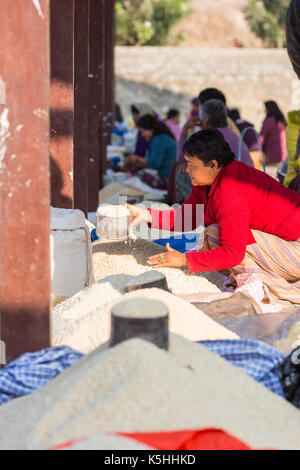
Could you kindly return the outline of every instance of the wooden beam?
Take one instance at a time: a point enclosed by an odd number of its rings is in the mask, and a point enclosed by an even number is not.
[[[102,170],[101,147],[100,137],[102,134],[102,120],[104,108],[103,89],[104,57],[103,53],[104,37],[104,30],[103,26],[104,20],[104,4],[105,0],[89,0],[89,100],[88,123],[88,203],[89,211],[96,211],[98,204],[98,192],[102,184],[103,171]]]
[[[74,80],[75,84],[74,93],[74,208],[82,210],[87,216],[88,204],[88,181],[87,168],[88,154],[87,149],[88,143],[87,128],[88,120],[88,36],[89,29],[88,20],[88,0],[75,0],[74,51]]]
[[[114,125],[114,46],[115,42],[114,19],[114,12],[115,4],[114,0],[109,1],[105,0],[105,19],[104,26],[105,30],[104,53],[104,85],[103,90],[104,106],[104,110],[102,132],[102,168],[104,173],[107,167],[106,150],[107,145],[109,145],[111,141],[111,131]]]
[[[73,178],[74,172],[73,161],[74,145],[73,141],[74,131],[74,79],[73,81],[74,71],[73,37],[74,31],[74,0],[50,0],[51,24],[51,29],[50,33],[51,43],[51,83],[50,96],[51,112],[50,116],[51,136],[51,154],[50,158],[51,164],[51,204],[56,207],[67,208],[72,208],[74,196],[73,189]]]
[[[0,1],[0,46],[1,80],[5,84],[6,94],[5,100],[0,100],[0,218],[1,222],[0,243],[0,301],[1,323],[0,338],[6,347],[6,362],[9,362],[21,354],[30,351],[34,351],[49,346],[49,304],[50,284],[49,251],[49,210],[50,196],[49,173],[49,0],[39,0],[39,2],[27,2],[24,9],[24,0],[5,0]]]
[[[110,136],[114,118],[114,9],[114,0],[90,0],[89,20],[90,24],[89,47],[89,125],[89,160],[88,164],[89,172],[89,211],[95,211],[98,204],[98,191],[103,185],[103,176],[106,170],[106,148],[110,141]]]

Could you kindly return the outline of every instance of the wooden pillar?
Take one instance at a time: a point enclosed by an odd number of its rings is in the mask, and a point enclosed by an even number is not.
[[[75,84],[74,93],[74,208],[82,210],[87,216],[88,204],[88,177],[87,173],[88,169],[87,165],[88,157],[87,152],[88,138],[87,134],[88,114],[88,37],[89,28],[88,21],[88,0],[75,0],[74,49],[74,80]]]
[[[114,26],[114,0],[110,1],[106,0],[105,5],[105,19],[104,26],[105,30],[104,53],[104,85],[103,89],[104,93],[104,110],[102,130],[102,166],[104,172],[107,166],[106,153],[106,148],[110,143],[111,137],[111,133],[114,123],[114,45],[115,41]]]
[[[104,30],[103,26],[104,0],[89,0],[89,88],[88,131],[88,203],[89,211],[96,211],[98,204],[98,192],[102,182],[102,172],[101,149],[100,137],[101,133],[103,107],[103,95],[102,91],[103,81],[103,56]]]
[[[30,1],[24,6],[24,0],[4,0],[0,1],[0,73],[6,92],[5,102],[0,103],[0,218],[1,222],[0,243],[0,301],[1,323],[0,338],[6,348],[6,363],[25,352],[37,350],[49,346],[49,304],[50,282],[49,251],[49,210],[50,196],[49,173],[49,0]]]
[[[89,114],[88,122],[89,131],[89,160],[88,164],[89,172],[89,211],[95,211],[98,204],[98,191],[103,185],[103,175],[106,170],[106,147],[110,141],[110,135],[113,121],[114,107],[114,65],[113,61],[114,53],[114,0],[89,0],[90,7],[89,14],[90,29],[89,40]]]
[[[74,196],[73,191],[73,178],[74,172],[73,161],[74,145],[73,141],[74,131],[74,61],[73,46],[74,24],[74,4],[75,0],[50,0],[51,18],[51,83],[50,96],[51,112],[50,116],[51,136],[50,154],[51,170],[51,202],[54,207],[68,208],[72,208]]]

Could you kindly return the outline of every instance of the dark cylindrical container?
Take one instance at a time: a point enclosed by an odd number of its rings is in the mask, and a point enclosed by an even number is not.
[[[141,289],[152,288],[159,288],[164,290],[169,291],[166,276],[159,271],[155,270],[151,270],[136,276],[127,283],[126,288],[128,292],[130,292]]]
[[[142,298],[137,298],[124,301],[114,306],[111,312],[111,329],[110,348],[124,341],[134,338],[139,338],[150,342],[163,349],[168,350],[168,320],[169,322],[168,308],[163,302]]]

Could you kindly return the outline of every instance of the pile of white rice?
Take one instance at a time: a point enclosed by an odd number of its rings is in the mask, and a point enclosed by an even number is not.
[[[99,297],[98,305],[91,311],[83,316],[77,313],[74,316],[74,320],[69,322],[61,331],[54,335],[52,342],[52,346],[67,346],[84,353],[89,353],[105,342],[110,338],[110,334],[111,308],[122,300],[136,298],[141,298],[161,301],[168,307],[169,315],[169,330],[174,333],[179,334],[192,341],[196,341],[226,339],[237,339],[239,338],[235,333],[220,325],[209,317],[196,307],[182,299],[170,293],[160,289],[152,288],[138,290],[119,297],[115,294],[115,298],[105,303],[103,298]],[[54,309],[55,314],[65,319],[70,319],[73,315],[73,308],[60,304],[60,311]]]
[[[110,349],[104,346],[85,357],[51,381],[46,386],[30,395],[10,401],[0,407],[0,449],[45,449],[70,440],[80,439],[100,433],[131,432],[148,432],[190,430],[210,428],[220,429],[241,440],[252,448],[263,449],[300,449],[300,411],[283,399],[255,381],[240,370],[204,347],[174,335],[170,335],[170,347],[168,353],[146,341],[135,339],[124,342]]]
[[[147,260],[152,256],[166,251],[165,248],[149,241],[139,239],[135,241],[113,242],[100,241],[93,244],[93,257],[94,275],[96,280],[100,280],[112,275],[122,274],[124,275],[135,276],[154,269],[147,264]],[[171,291],[175,294],[193,294],[206,292],[209,293],[219,293],[223,287],[225,276],[218,272],[205,272],[189,275],[187,271],[182,269],[157,267],[157,269],[166,275],[168,285]]]

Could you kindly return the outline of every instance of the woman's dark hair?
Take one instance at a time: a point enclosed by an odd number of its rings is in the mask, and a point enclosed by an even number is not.
[[[216,99],[222,101],[225,106],[226,106],[226,99],[223,93],[219,90],[215,88],[208,88],[200,92],[199,96],[199,100],[201,104],[203,104],[207,101],[209,100]]]
[[[201,105],[200,104],[200,101],[198,97],[195,97],[197,98],[193,98],[191,101],[191,104],[197,106]]]
[[[190,136],[183,146],[183,153],[188,156],[197,158],[203,162],[205,166],[211,166],[211,161],[215,159],[218,163],[218,167],[223,167],[231,163],[235,160],[235,156],[229,145],[225,140],[222,133],[220,131],[211,129],[201,131],[197,132]]]
[[[115,103],[115,120],[118,122],[122,122],[124,121],[120,105],[117,103]]]
[[[172,138],[174,140],[176,140],[173,134],[169,128],[162,122],[160,121],[155,117],[151,115],[143,115],[139,120],[137,124],[138,127],[147,130],[152,130],[154,131],[153,136],[161,134],[166,134]]]
[[[282,112],[278,106],[276,102],[272,101],[268,101],[264,103],[265,105],[266,110],[267,114],[267,117],[273,117],[275,118],[277,122],[281,122],[286,126],[287,126],[287,122]]]
[[[131,105],[131,113],[134,114],[139,114],[139,110],[133,105]]]
[[[179,110],[175,109],[176,108],[172,108],[168,111],[167,115],[167,119],[171,119],[178,116],[180,114]]]
[[[230,118],[235,122],[241,118],[240,115],[240,113],[238,109],[234,108],[232,109],[227,109],[227,113],[229,118]]]
[[[227,110],[225,106],[221,100],[212,99],[207,101],[203,104],[200,112],[200,116],[201,120],[207,119],[208,126],[213,129],[224,128],[228,127]]]

